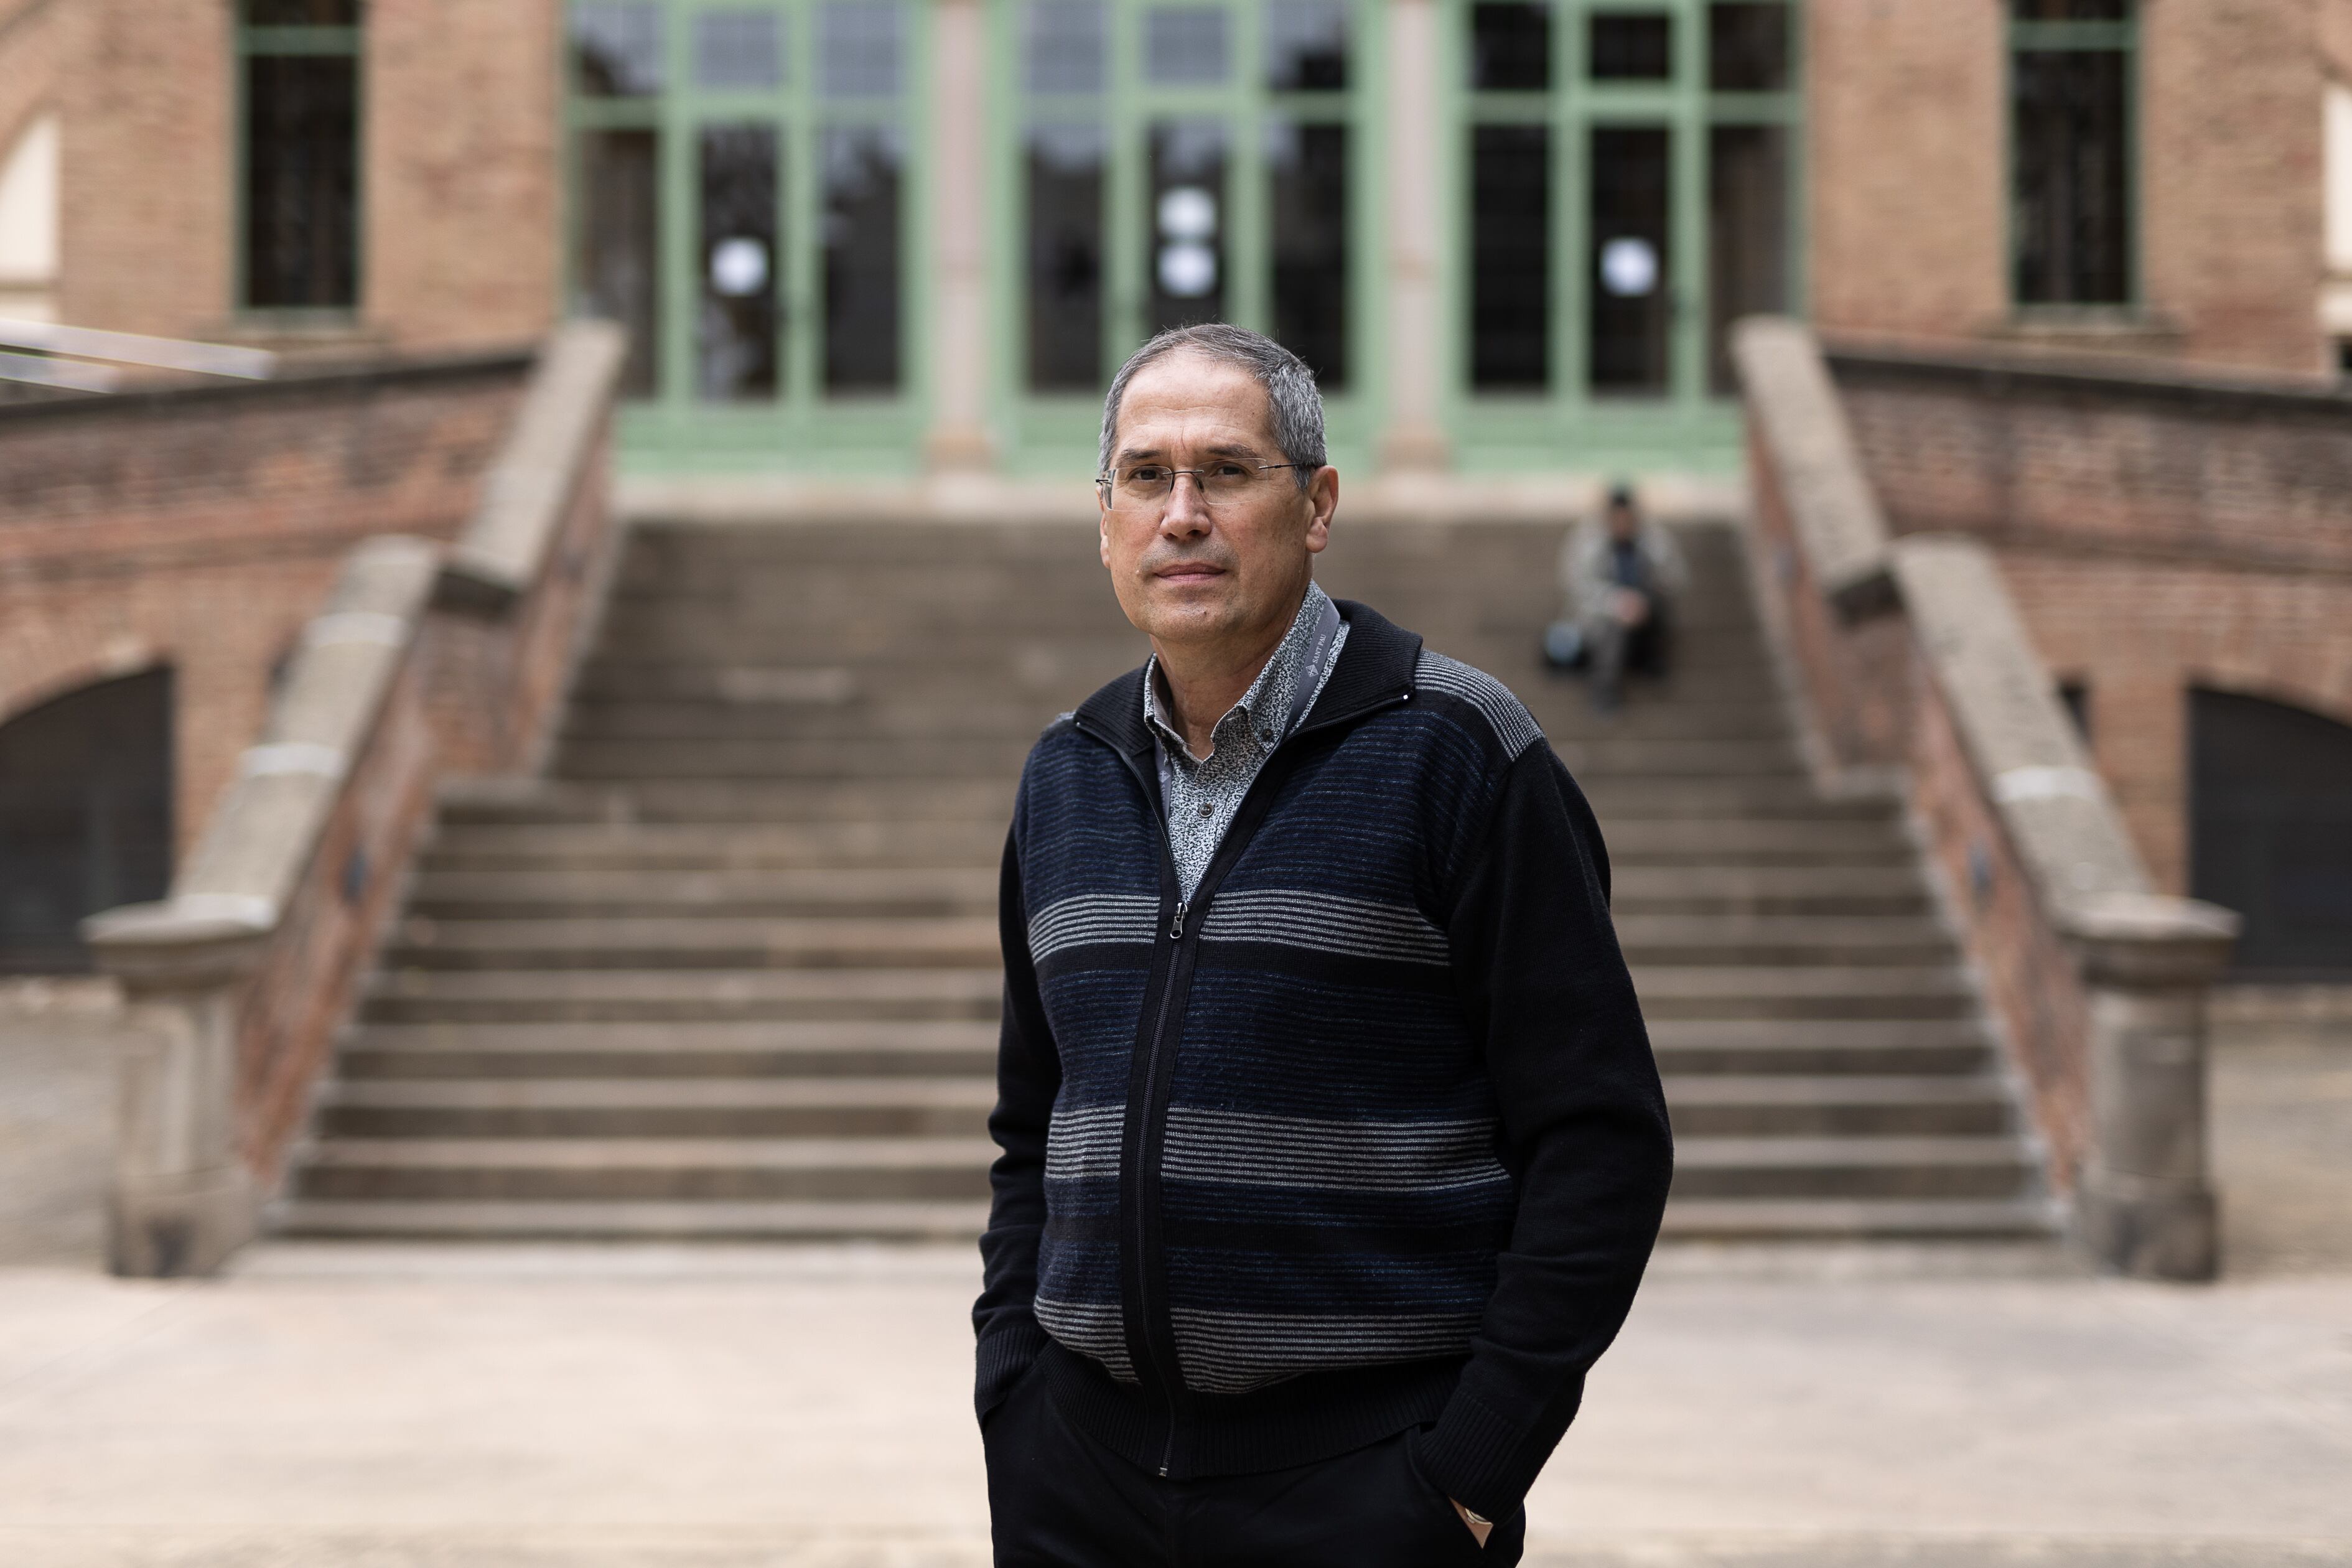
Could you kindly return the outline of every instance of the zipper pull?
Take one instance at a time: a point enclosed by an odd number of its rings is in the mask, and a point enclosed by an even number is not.
[[[1189,902],[1180,900],[1174,910],[1171,931],[1171,940],[1181,941],[1185,919],[1189,910]]]

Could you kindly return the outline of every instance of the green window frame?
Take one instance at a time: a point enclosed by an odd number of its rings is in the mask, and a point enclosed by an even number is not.
[[[1370,456],[1383,395],[1379,318],[1385,289],[1381,110],[1388,68],[1381,0],[1334,0],[1347,28],[1342,87],[1276,85],[1267,36],[1280,12],[1262,0],[1100,0],[1102,74],[1097,78],[1032,69],[1033,7],[1042,0],[997,0],[991,9],[992,153],[988,196],[992,227],[992,360],[1002,466],[1012,474],[1063,476],[1093,468],[1102,392],[1121,361],[1154,329],[1156,312],[1174,309],[1155,279],[1171,237],[1160,233],[1153,162],[1156,129],[1180,125],[1223,137],[1223,184],[1213,236],[1223,320],[1280,336],[1276,294],[1282,171],[1275,139],[1287,137],[1292,159],[1305,147],[1343,145],[1343,309],[1338,352],[1344,379],[1326,390],[1327,430],[1335,462],[1362,462]],[[1066,367],[1058,384],[1040,387],[1033,372],[1032,136],[1048,132],[1070,143],[1090,137],[1099,157],[1099,331],[1091,381]],[[1151,54],[1156,15],[1218,13],[1226,50],[1222,81],[1183,82]],[[1335,138],[1285,127],[1339,127]]]
[[[2007,284],[2013,311],[2023,320],[2136,314],[2143,308],[2139,156],[2140,46],[2137,0],[2004,0],[2009,9],[2004,126],[2007,144]],[[2106,193],[2061,192],[2058,168],[2035,168],[2055,127],[2029,128],[2036,88],[2077,117],[2097,112],[2103,94],[2117,122],[2109,129],[2116,189]],[[2078,236],[2053,242],[2048,237],[2060,208],[2084,225],[2083,208],[2105,200],[2122,207],[2110,220],[2118,232],[2105,240],[2116,252],[2111,261],[2082,263],[2083,273],[2106,272],[2106,283],[2081,275],[2061,279],[2069,264],[2059,252]],[[2113,80],[2098,79],[2100,64],[2109,65]]]
[[[1729,12],[1759,10],[1717,0],[1556,0],[1538,8],[1549,16],[1548,83],[1483,89],[1473,80],[1479,0],[1448,0],[1441,14],[1444,108],[1450,134],[1443,164],[1452,249],[1444,303],[1451,351],[1446,414],[1460,466],[1469,472],[1585,468],[1731,471],[1739,461],[1739,422],[1719,343],[1727,323],[1715,313],[1717,278],[1728,304],[1734,277],[1711,218],[1717,171],[1744,143],[1771,150],[1780,197],[1751,216],[1778,239],[1761,260],[1772,308],[1801,315],[1806,310],[1805,16],[1801,0],[1780,0],[1779,86],[1752,88],[1727,68]],[[1476,175],[1482,146],[1499,158],[1515,142],[1527,159],[1544,150],[1539,180],[1548,204],[1538,243],[1547,289],[1539,380],[1529,367],[1521,384],[1480,384],[1480,371],[1499,381],[1501,361],[1475,362],[1479,288]],[[1633,221],[1595,209],[1612,198],[1599,179],[1634,154],[1663,169],[1666,191],[1646,220],[1664,240],[1643,240],[1658,318],[1636,390],[1611,391],[1596,343],[1609,331],[1599,295],[1638,287],[1642,249],[1617,272],[1605,228]]]
[[[364,0],[238,0],[232,13],[235,133],[233,266],[234,311],[242,317],[291,326],[347,324],[358,312],[364,296]],[[263,117],[280,136],[264,136]]]
[[[925,0],[646,0],[635,5],[569,0],[564,47],[564,293],[573,313],[621,314],[638,327],[617,434],[625,465],[639,471],[906,474],[917,471],[928,413],[930,310],[929,6]],[[608,220],[644,229],[645,254],[630,257],[643,309],[614,310],[589,232]],[[864,224],[895,249],[895,268],[885,278],[871,266],[872,251],[837,256],[828,247]],[[727,332],[761,365],[754,375],[716,370],[715,336]],[[895,16],[895,49],[857,34],[884,11]],[[590,40],[627,41],[603,67],[590,62]],[[738,44],[774,45],[772,73]],[[850,321],[880,289],[885,310]],[[613,218],[615,199],[641,204]]]

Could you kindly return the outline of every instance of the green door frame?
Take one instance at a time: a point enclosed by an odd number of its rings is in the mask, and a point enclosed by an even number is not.
[[[898,0],[904,45],[898,94],[892,100],[825,100],[817,91],[816,15],[824,0],[660,0],[665,53],[661,93],[641,98],[589,98],[577,92],[566,40],[565,91],[569,129],[648,128],[656,131],[660,192],[656,310],[663,325],[657,395],[623,405],[616,423],[624,465],[634,471],[775,472],[883,476],[918,471],[929,401],[928,346],[932,324],[929,5],[923,0]],[[704,401],[695,391],[695,321],[701,272],[698,152],[701,127],[772,121],[782,133],[779,256],[784,344],[773,401]],[[819,143],[825,126],[894,125],[903,141],[900,199],[900,384],[893,395],[831,396],[822,391],[824,207]],[[775,91],[703,89],[693,83],[692,19],[703,12],[765,12],[777,16],[785,41],[784,79]],[[576,137],[566,135],[566,191],[577,193],[579,174]],[[564,255],[569,298],[576,258],[569,214]]]
[[[1252,0],[1192,0],[1226,11],[1232,48],[1230,79],[1221,87],[1168,87],[1150,82],[1142,67],[1145,0],[1107,0],[1107,89],[1099,95],[1041,97],[1026,90],[1024,49],[1029,0],[989,0],[990,74],[991,354],[1001,464],[1010,474],[1060,477],[1093,470],[1100,410],[1099,394],[1034,394],[1027,385],[1027,216],[1024,153],[1026,130],[1034,122],[1098,123],[1107,132],[1102,384],[1141,340],[1148,293],[1144,237],[1150,172],[1145,137],[1151,122],[1175,117],[1216,119],[1229,129],[1226,319],[1260,331],[1271,331],[1272,177],[1263,152],[1269,124],[1281,118],[1348,126],[1349,385],[1327,399],[1327,427],[1335,462],[1358,465],[1369,459],[1385,393],[1383,357],[1374,353],[1386,289],[1381,106],[1388,70],[1382,0],[1349,0],[1349,86],[1341,91],[1274,91],[1265,87],[1263,8]]]
[[[1790,309],[1803,315],[1807,299],[1804,16],[1801,0],[1788,0],[1790,85],[1778,92],[1714,92],[1708,84],[1708,0],[1552,0],[1552,89],[1543,92],[1470,91],[1470,0],[1444,0],[1439,64],[1447,140],[1441,174],[1451,239],[1444,291],[1449,371],[1445,413],[1459,467],[1469,473],[1582,469],[1733,471],[1740,461],[1741,426],[1736,401],[1714,395],[1709,387],[1708,132],[1716,126],[1762,125],[1786,128]],[[1669,392],[1661,398],[1595,397],[1585,387],[1590,133],[1609,125],[1669,129],[1672,179],[1667,287],[1673,301]],[[1468,380],[1471,264],[1470,149],[1475,124],[1540,122],[1552,130],[1552,386],[1540,394],[1473,392]],[[1593,13],[1664,15],[1674,17],[1674,76],[1663,82],[1591,81],[1587,78],[1588,19]]]

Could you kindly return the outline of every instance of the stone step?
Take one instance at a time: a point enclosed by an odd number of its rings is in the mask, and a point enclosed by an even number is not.
[[[627,1200],[979,1200],[988,1197],[988,1168],[998,1151],[986,1138],[571,1138],[320,1139],[310,1150],[290,1194],[304,1199]]]
[[[588,1138],[983,1138],[997,1090],[992,1077],[897,1078],[638,1079],[361,1079],[335,1081],[322,1092],[318,1126],[329,1137],[359,1139]]]
[[[1949,967],[1797,967],[1643,965],[1633,968],[1633,980],[1646,1019],[1656,1021],[1706,1019],[1909,1020],[1961,1019],[1973,1016],[1976,998],[1964,975]]]
[[[924,1077],[993,1079],[999,1027],[992,1019],[887,1021],[749,1021],[709,1023],[455,1023],[365,1024],[347,1031],[337,1056],[342,1081],[556,1079],[639,1079]]]
[[[689,914],[698,917],[835,917],[839,918],[980,916],[993,921],[1000,876],[994,868],[850,868],[749,871],[588,870],[426,871],[415,879],[409,907],[413,915],[428,921],[566,918],[581,920]]]
[[[2041,1197],[2000,1199],[1674,1199],[1666,1205],[1661,1237],[1676,1241],[1863,1242],[2011,1240],[2055,1241],[2063,1228],[2057,1205]]]
[[[1817,1078],[1857,1076],[1919,1077],[1947,1074],[1974,1079],[1990,1072],[1996,1060],[1995,1044],[1981,1020],[1969,1016],[1936,1019],[1840,1019],[1737,1016],[1710,1018],[1661,1017],[1652,1008],[1647,1031],[1663,1073],[1679,1079],[1713,1073],[1746,1077],[1783,1074]]]
[[[1614,918],[1621,946],[1629,963],[1638,965],[1681,963],[1717,965],[1890,964],[1913,966],[1951,963],[1957,955],[1953,940],[1937,921],[1923,917],[1843,918],[1796,915],[1735,916],[1620,912]]]
[[[635,869],[691,871],[768,868],[789,870],[831,867],[996,868],[1000,863],[1007,828],[1003,821],[941,819],[895,824],[886,821],[809,824],[580,824],[455,827],[438,832],[420,859],[424,871]]]
[[[1700,1137],[1677,1139],[1673,1194],[1683,1199],[1766,1198],[1926,1198],[2018,1199],[2033,1196],[2037,1173],[2020,1141],[2012,1137]]]
[[[1720,867],[1639,864],[1612,867],[1612,905],[1619,919],[1650,915],[1767,915],[1917,916],[1933,910],[1927,889],[1916,866],[1766,866]]]
[[[699,916],[661,919],[604,916],[569,919],[405,920],[383,963],[390,970],[603,969],[911,968],[996,966],[1002,963],[997,921],[992,916],[951,918],[813,918],[750,919]]]
[[[1016,778],[1034,740],[1034,734],[1013,739],[916,738],[899,739],[847,738],[822,741],[684,741],[652,743],[572,739],[560,749],[556,769],[564,777],[590,780],[695,777],[710,779],[796,777],[835,780],[874,777],[919,778]]]
[[[1001,696],[978,696],[969,701],[943,700],[929,692],[922,699],[860,700],[836,705],[816,706],[698,700],[575,702],[565,716],[564,743],[777,741],[898,741],[929,739],[981,740],[1032,744],[1066,707],[1047,700],[1007,700]]]
[[[989,1205],[980,1200],[895,1201],[863,1199],[768,1202],[426,1201],[303,1198],[273,1205],[272,1232],[293,1237],[422,1240],[897,1241],[971,1241],[985,1229]]]
[[[559,919],[406,918],[383,963],[390,970],[653,968],[709,969],[983,966],[999,963],[998,925],[992,915],[953,918],[741,918],[694,913],[663,919],[601,914]],[[1626,915],[1616,921],[1620,942],[1629,961],[1639,965],[1928,964],[1951,961],[1953,943],[1937,922],[1927,919],[1744,918]]]
[[[686,699],[576,701],[565,716],[566,743],[663,741],[890,740],[937,738],[1034,741],[1063,709],[1045,700],[1008,700],[1000,693],[960,700],[942,698],[934,683],[919,683],[909,695],[859,695],[839,702],[821,703]],[[1595,716],[1584,708],[1571,705],[1543,726],[1557,748],[1569,741],[1599,743],[1623,741],[1784,741],[1787,722],[1777,710],[1750,701],[1698,701],[1649,702],[1610,716]]]
[[[1676,1138],[1711,1137],[1949,1136],[1997,1137],[2011,1131],[2014,1124],[2005,1085],[1993,1077],[1820,1075],[1744,1076],[1698,1074],[1667,1077],[1665,1089]]]
[[[1715,821],[1632,818],[1602,825],[1602,835],[1612,867],[1695,865],[1717,872],[1758,866],[1849,866],[1916,867],[1916,854],[1899,826],[1892,822],[1825,822],[1727,819]]]
[[[881,821],[900,824],[943,819],[1008,822],[1013,801],[1013,782],[982,779],[702,782],[643,781],[626,784],[535,780],[529,788],[444,789],[438,817],[444,826],[702,821],[718,823]]]
[[[993,967],[740,971],[600,970],[596,971],[381,972],[368,984],[361,1016],[368,1023],[637,1022],[991,1020],[999,1016],[1002,977]]]

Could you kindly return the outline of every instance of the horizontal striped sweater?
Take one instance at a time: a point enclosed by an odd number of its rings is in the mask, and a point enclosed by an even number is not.
[[[1588,805],[1524,707],[1501,685],[1357,605],[1342,603],[1349,640],[1318,700],[1267,761],[1191,899],[1182,898],[1162,825],[1139,670],[1115,681],[1040,738],[1024,772],[1004,859],[1000,912],[1006,976],[985,1287],[975,1310],[982,1420],[1022,1375],[1044,1375],[1068,1418],[1139,1465],[1175,1479],[1302,1464],[1426,1425],[1418,1457],[1434,1482],[1490,1518],[1514,1509],[1574,1415],[1586,1372],[1622,1324],[1654,1240],[1670,1173],[1671,1145],[1654,1064],[1608,912],[1606,856]]]

